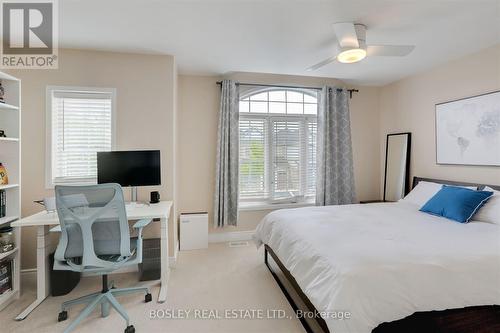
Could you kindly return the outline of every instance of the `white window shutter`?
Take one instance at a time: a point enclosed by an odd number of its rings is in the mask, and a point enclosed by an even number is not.
[[[314,196],[316,192],[316,167],[317,136],[317,123],[316,119],[309,119],[307,122],[307,135],[306,142],[307,146],[306,153],[306,168],[307,168],[305,176],[306,178],[306,182],[305,195],[310,196]]]
[[[240,189],[240,199],[267,198],[266,185],[266,169],[265,156],[267,151],[266,138],[266,121],[263,119],[241,119],[239,123],[240,139],[239,153],[240,155],[239,177]]]
[[[273,164],[272,183],[271,187],[273,195],[272,199],[280,199],[292,197],[300,195],[302,186],[301,182],[302,168],[301,162],[302,142],[301,124],[300,120],[272,119],[272,146],[271,163]]]
[[[52,148],[52,184],[81,183],[95,183],[97,176],[97,164],[96,153],[100,151],[110,151],[112,147],[112,122],[113,94],[109,92],[100,92],[96,91],[86,92],[64,91],[53,91],[52,96]]]

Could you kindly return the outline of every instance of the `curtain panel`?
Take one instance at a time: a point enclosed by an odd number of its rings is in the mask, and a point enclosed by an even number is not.
[[[327,86],[323,88],[320,98],[320,105],[318,117],[317,156],[317,173],[316,196],[316,205],[337,205],[354,203],[356,199],[353,165],[349,104],[349,95],[346,89],[339,90],[335,87],[329,87]]]
[[[214,203],[214,227],[222,227],[229,225],[236,226],[238,218],[238,195],[239,169],[238,165],[239,161],[239,88],[235,81],[229,80],[223,80],[222,82],[218,130],[216,161],[216,177]]]

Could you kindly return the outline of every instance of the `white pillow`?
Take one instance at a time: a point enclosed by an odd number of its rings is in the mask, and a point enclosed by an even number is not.
[[[482,191],[490,191],[494,192],[493,196],[483,205],[473,217],[472,220],[476,221],[487,222],[491,223],[500,224],[500,191],[497,191],[489,187],[485,187]]]
[[[414,204],[421,207],[435,195],[442,188],[443,184],[436,183],[424,181],[420,181],[410,192],[409,194],[402,199],[405,202]],[[468,187],[462,186],[469,189],[477,190],[477,187],[471,186],[473,187]]]

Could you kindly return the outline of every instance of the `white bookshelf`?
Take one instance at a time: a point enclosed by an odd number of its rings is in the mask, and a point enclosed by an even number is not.
[[[9,184],[5,185],[0,185],[0,190],[6,191],[6,216],[0,218],[0,227],[6,226],[20,218],[21,214],[21,104],[21,84],[20,80],[6,73],[0,72],[0,80],[5,91],[4,98],[6,103],[0,103],[0,130],[5,130],[6,138],[0,138],[0,161],[5,167],[7,171],[9,180]],[[0,253],[0,262],[12,261],[12,290],[6,292],[0,295],[0,310],[4,308],[20,295],[20,252],[21,236],[16,227],[14,230],[15,234],[16,246],[13,250],[5,253]]]

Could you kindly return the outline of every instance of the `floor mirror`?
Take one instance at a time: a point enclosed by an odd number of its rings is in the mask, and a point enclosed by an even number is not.
[[[387,201],[391,202],[400,200],[407,194],[409,190],[411,143],[411,133],[406,132],[404,133],[395,133],[387,135],[386,144],[385,169],[383,201]]]

